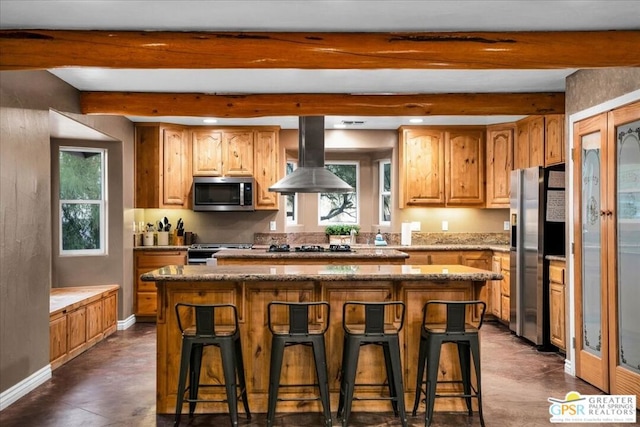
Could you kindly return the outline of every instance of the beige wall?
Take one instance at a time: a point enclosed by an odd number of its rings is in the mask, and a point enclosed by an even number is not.
[[[132,297],[132,249],[131,230],[124,230],[122,225],[127,217],[133,220],[133,125],[123,117],[83,116],[79,114],[79,92],[46,71],[2,71],[0,75],[0,221],[0,369],[0,393],[5,391],[49,364],[49,296],[52,283],[52,225],[50,123],[50,108],[65,113],[86,125],[99,130],[120,141],[122,183],[121,193],[116,195],[120,207],[113,238],[116,244],[120,243],[110,254],[109,267],[93,269],[85,258],[77,258],[78,275],[72,265],[68,265],[55,279],[66,285],[76,279],[78,284],[117,283],[123,287],[119,295],[119,320],[131,315]]]

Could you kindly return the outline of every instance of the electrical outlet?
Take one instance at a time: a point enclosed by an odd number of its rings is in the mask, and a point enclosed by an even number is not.
[[[276,221],[270,221],[270,231],[276,231],[277,227],[276,226]]]
[[[442,231],[448,231],[448,221],[444,220],[442,222]]]
[[[510,229],[510,222],[508,221],[504,221],[503,226],[504,231],[509,231]]]
[[[411,221],[411,231],[421,231],[421,222],[417,221],[413,221],[412,223]]]

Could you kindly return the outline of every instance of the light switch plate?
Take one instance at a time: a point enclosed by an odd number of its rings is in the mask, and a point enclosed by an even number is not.
[[[442,222],[442,231],[448,231],[448,221],[444,220]]]
[[[276,229],[276,221],[270,221],[270,231],[276,231],[277,227]]]
[[[509,231],[510,229],[510,222],[508,221],[504,221],[503,226],[504,231]]]
[[[420,231],[421,229],[421,222],[417,221],[413,221],[412,223],[411,221],[411,231]]]

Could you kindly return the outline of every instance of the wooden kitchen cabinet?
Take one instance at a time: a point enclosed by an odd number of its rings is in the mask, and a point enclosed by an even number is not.
[[[489,299],[490,303],[490,314],[496,319],[501,319],[501,280],[493,280],[491,283],[490,295]],[[501,260],[500,256],[496,255],[492,255],[492,266],[491,271],[498,273],[502,273]]]
[[[477,206],[484,205],[485,195],[484,128],[474,127],[401,127],[399,131],[399,183],[400,193],[399,202],[401,208],[415,206]]]
[[[137,124],[135,131],[135,208],[189,208],[191,204],[190,195],[192,179],[191,170],[191,151],[185,128],[177,125]]]
[[[564,115],[559,114],[557,115],[549,115],[545,116],[545,130],[544,134],[545,140],[545,166],[548,166],[565,163],[565,149],[564,145],[565,141],[564,134],[565,136]]]
[[[486,207],[491,208],[509,208],[510,204],[510,173],[513,168],[513,149],[515,128],[515,124],[502,124],[487,127],[486,160]]]
[[[254,171],[255,183],[254,198],[256,210],[279,210],[280,193],[269,192],[269,187],[279,181],[284,166],[280,164],[278,131],[277,129],[267,130],[269,129],[255,131],[254,154]]]
[[[502,322],[508,325],[510,320],[510,253],[500,253],[501,268],[501,272],[504,278],[501,281],[501,309],[500,318]]]
[[[65,288],[55,288],[51,290],[50,311],[50,362],[52,369],[55,369],[83,352],[117,330],[117,301],[118,285],[73,287]]]
[[[157,313],[157,293],[155,283],[151,282],[144,282],[139,279],[141,275],[148,272],[162,267],[168,265],[183,265],[187,264],[187,252],[176,250],[151,250],[143,251],[135,251],[134,274],[135,274],[134,281],[135,285],[134,294],[134,313],[136,317],[149,318],[145,320],[155,320]]]
[[[193,159],[192,162],[192,176],[221,176],[224,174],[223,169],[223,132],[220,130],[202,129],[204,130],[192,130],[191,135]]]
[[[565,308],[565,262],[557,260],[551,260],[549,263],[549,311],[550,339],[551,343],[563,351],[566,351],[566,331]]]
[[[545,146],[544,132],[545,128],[545,116],[531,116],[516,122],[516,134],[514,148],[514,169],[522,169],[537,166],[544,166]]]

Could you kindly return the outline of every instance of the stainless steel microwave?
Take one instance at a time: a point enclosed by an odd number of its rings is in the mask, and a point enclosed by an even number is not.
[[[254,211],[254,179],[249,177],[194,177],[193,186],[193,211]]]

